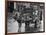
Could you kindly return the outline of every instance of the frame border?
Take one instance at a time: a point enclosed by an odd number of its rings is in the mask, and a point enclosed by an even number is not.
[[[34,33],[44,33],[45,31],[45,3],[43,2],[38,2],[26,1],[9,1],[5,0],[5,35],[10,34],[23,34]],[[43,16],[44,20],[43,18],[44,27],[44,31],[34,32],[27,32],[15,33],[8,33],[7,30],[7,22],[8,10],[8,6],[7,8],[8,2],[21,2],[25,3],[23,2],[28,3],[34,3],[38,4],[36,3],[43,4],[44,4],[44,12],[42,12],[44,17]]]

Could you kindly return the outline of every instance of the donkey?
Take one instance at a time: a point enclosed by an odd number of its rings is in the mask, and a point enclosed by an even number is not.
[[[22,20],[22,16],[20,12],[15,12],[14,17],[14,18],[18,23],[19,27],[18,32],[21,32],[21,26],[23,22]]]

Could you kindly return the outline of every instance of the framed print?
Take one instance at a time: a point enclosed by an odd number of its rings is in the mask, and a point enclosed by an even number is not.
[[[25,33],[38,33],[45,32],[45,25],[44,27],[45,23],[45,3],[43,2],[34,2],[22,1],[8,1],[7,4],[7,19],[6,17],[7,23],[6,21],[7,25],[6,28],[7,26],[7,33],[17,34],[16,33],[18,34],[19,32],[19,34],[22,33],[20,34]]]

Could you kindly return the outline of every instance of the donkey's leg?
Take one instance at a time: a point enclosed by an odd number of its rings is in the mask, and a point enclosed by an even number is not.
[[[25,32],[27,32],[27,28],[28,24],[26,20],[25,22]]]
[[[18,32],[21,32],[21,21],[18,21],[18,25],[19,27]]]

